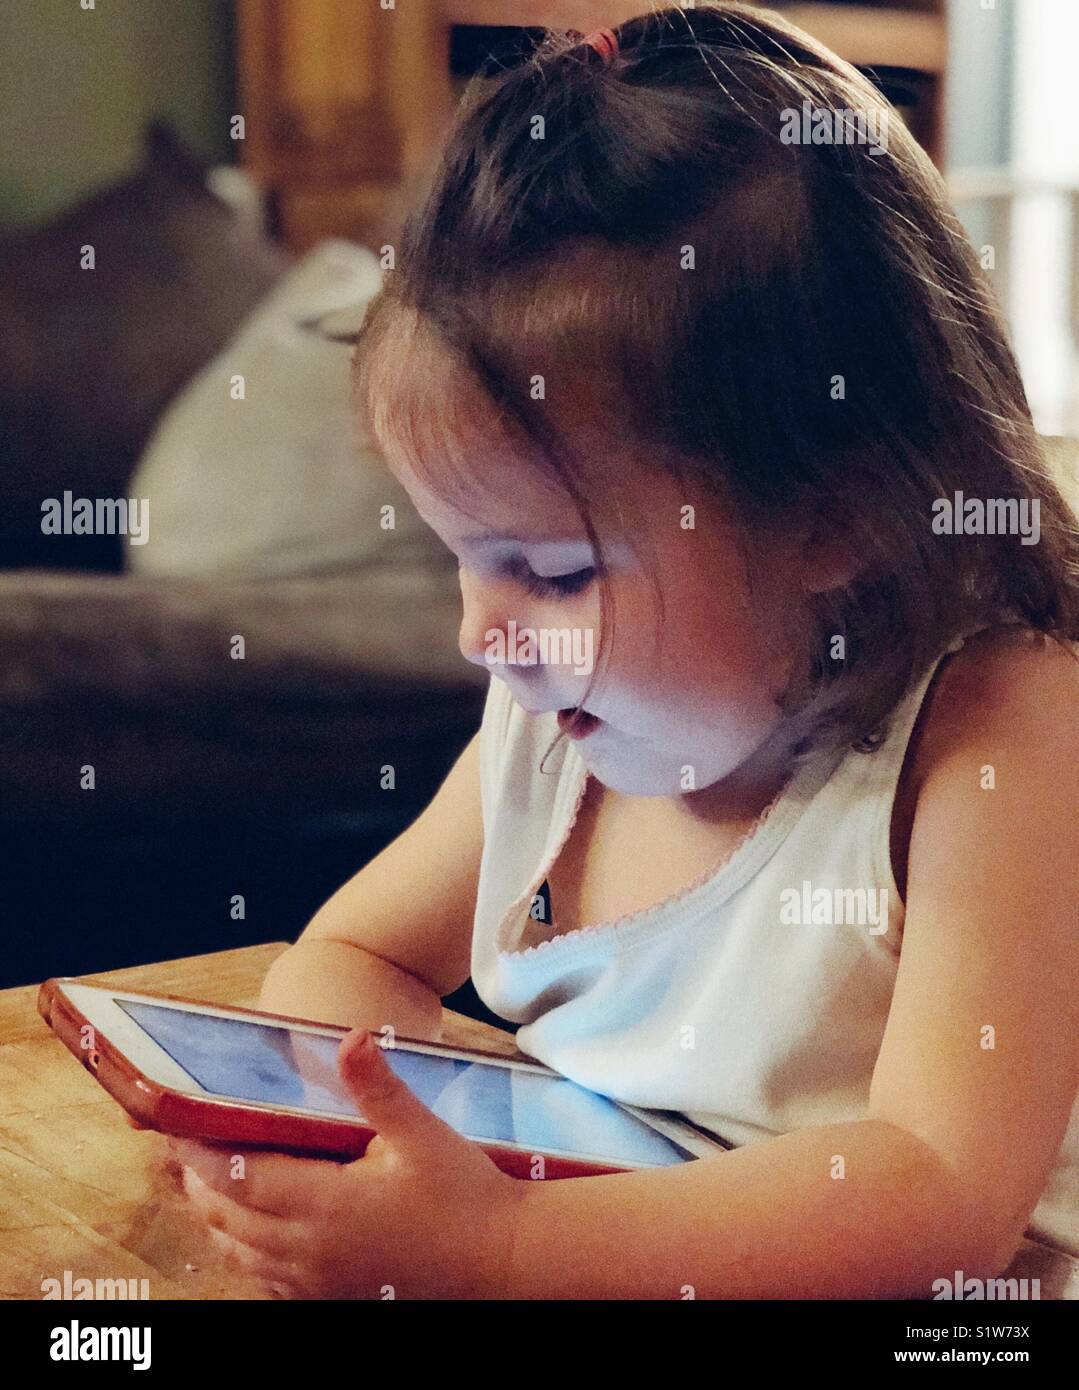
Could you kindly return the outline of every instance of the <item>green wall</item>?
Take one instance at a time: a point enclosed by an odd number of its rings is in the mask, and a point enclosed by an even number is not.
[[[231,161],[235,145],[228,137],[228,119],[235,109],[232,0],[94,0],[93,10],[81,8],[88,0],[0,0],[0,226],[24,225],[46,219],[92,189],[128,173],[141,162],[141,133],[154,114],[168,117],[193,155],[207,162]]]

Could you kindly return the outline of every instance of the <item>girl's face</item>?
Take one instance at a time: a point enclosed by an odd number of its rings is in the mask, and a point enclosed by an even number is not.
[[[382,443],[387,462],[425,520],[458,558],[463,605],[459,644],[465,657],[505,681],[517,703],[533,714],[563,711],[581,704],[597,721],[575,746],[594,777],[615,792],[636,796],[679,796],[712,786],[740,770],[746,787],[768,783],[776,769],[770,740],[784,719],[775,700],[788,682],[799,631],[797,547],[780,541],[769,552],[768,573],[752,594],[734,529],[710,494],[633,460],[607,436],[593,436],[584,483],[593,523],[605,547],[612,627],[607,654],[600,650],[600,586],[595,570],[597,559],[573,501],[555,482],[488,437],[460,450],[451,487],[437,487],[437,471],[426,458],[422,480],[387,439]],[[525,643],[526,629],[535,635],[531,653]]]

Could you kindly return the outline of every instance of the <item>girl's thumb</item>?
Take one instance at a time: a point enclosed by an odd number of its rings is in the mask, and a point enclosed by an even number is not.
[[[423,1147],[452,1131],[427,1108],[394,1072],[375,1036],[366,1029],[353,1029],[342,1042],[338,1054],[338,1069],[362,1116],[383,1140],[403,1149]]]

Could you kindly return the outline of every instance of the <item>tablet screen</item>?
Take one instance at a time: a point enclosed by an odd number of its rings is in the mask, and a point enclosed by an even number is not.
[[[496,1065],[388,1048],[383,1053],[394,1071],[432,1112],[466,1136],[479,1140],[514,1143],[534,1153],[577,1153],[611,1161],[663,1165],[692,1160],[696,1156],[604,1097],[567,1079]],[[209,1094],[353,1117],[360,1114],[335,1072],[340,1039],[256,1022],[187,1011],[141,1001],[116,999],[115,1003]]]

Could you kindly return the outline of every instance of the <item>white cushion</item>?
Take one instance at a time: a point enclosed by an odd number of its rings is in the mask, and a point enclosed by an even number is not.
[[[223,351],[189,383],[162,416],[138,465],[127,495],[149,500],[148,540],[125,546],[128,568],[142,575],[207,576],[228,573],[262,577],[305,573],[372,562],[445,570],[449,555],[421,520],[349,409],[350,344],[326,340],[301,324],[344,312],[356,323],[381,284],[381,270],[371,250],[342,240],[327,240],[299,259],[246,320]],[[381,509],[388,504],[395,508],[395,530],[383,529]],[[233,399],[233,378],[244,377],[244,399]]]

